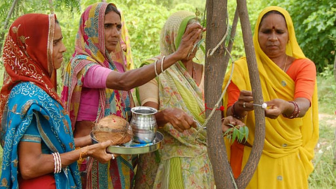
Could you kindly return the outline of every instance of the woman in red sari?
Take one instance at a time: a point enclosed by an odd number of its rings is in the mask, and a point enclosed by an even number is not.
[[[4,80],[0,95],[1,142],[3,149],[3,154],[1,182],[0,188],[26,189],[31,188],[50,188],[65,189],[81,188],[79,173],[76,160],[90,156],[96,158],[101,162],[109,161],[113,156],[106,153],[106,147],[110,145],[112,141],[91,145],[90,135],[74,140],[69,116],[64,108],[56,91],[56,69],[60,68],[63,60],[63,53],[67,50],[62,42],[63,36],[55,15],[35,14],[27,14],[16,19],[10,28],[3,48],[4,74]],[[74,146],[83,146],[90,145],[76,150]]]

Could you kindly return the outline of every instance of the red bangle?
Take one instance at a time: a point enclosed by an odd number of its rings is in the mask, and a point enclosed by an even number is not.
[[[291,119],[296,118],[298,117],[300,113],[300,109],[298,105],[295,101],[288,101],[288,102],[293,104],[294,105],[294,109],[291,115],[287,116],[289,115],[283,114],[284,117]]]

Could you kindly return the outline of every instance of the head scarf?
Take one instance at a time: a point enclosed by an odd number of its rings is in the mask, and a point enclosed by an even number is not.
[[[5,70],[3,84],[0,94],[0,118],[2,119],[3,110],[11,90],[15,85],[21,82],[33,82],[45,91],[53,98],[62,104],[60,98],[57,94],[56,90],[57,86],[55,76],[56,78],[56,71],[52,62],[53,48],[53,41],[56,15],[52,14],[51,15],[37,14],[26,14],[14,21],[10,28],[4,44],[3,55],[3,59]]]
[[[272,119],[266,118],[266,135],[263,153],[273,158],[281,158],[299,149],[301,159],[303,164],[306,169],[307,174],[311,173],[313,169],[311,161],[314,155],[314,148],[318,140],[318,125],[317,92],[316,83],[311,103],[311,107],[302,118],[288,119],[280,116],[276,119]],[[261,85],[264,101],[268,101],[276,98],[280,98],[289,101],[294,100],[294,95],[295,85],[294,81],[265,54],[260,47],[258,39],[258,32],[261,20],[265,14],[273,10],[280,12],[285,18],[289,36],[289,40],[286,46],[286,54],[295,58],[296,59],[305,59],[305,56],[302,51],[297,42],[295,35],[293,23],[288,12],[282,8],[274,6],[265,8],[260,14],[255,26],[253,39],[255,50]],[[241,90],[247,90],[252,91],[246,59],[245,56],[239,60],[235,62],[234,68],[234,72],[232,76],[232,82]],[[250,111],[247,116],[245,123],[250,129],[248,141],[252,145],[254,138],[255,125],[254,111]],[[231,74],[226,74],[225,81],[223,87],[224,88]],[[285,150],[280,147],[284,143],[289,147]],[[224,102],[227,102],[228,95],[227,92]],[[286,83],[285,87],[280,83]]]

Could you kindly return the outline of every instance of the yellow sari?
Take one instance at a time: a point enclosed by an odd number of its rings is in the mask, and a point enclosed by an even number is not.
[[[311,104],[311,108],[306,112],[305,116],[300,118],[290,119],[280,116],[276,119],[266,118],[265,123],[266,136],[263,152],[257,168],[247,188],[256,188],[260,189],[265,188],[281,188],[285,189],[292,188],[308,188],[308,176],[313,170],[313,165],[311,161],[314,156],[314,148],[318,140],[318,135],[319,131],[318,124],[318,105],[316,82]],[[297,59],[304,59],[305,57],[297,42],[292,21],[287,11],[279,7],[268,7],[261,12],[256,24],[253,38],[263,97],[265,102],[277,98],[283,99],[289,101],[294,99],[295,82],[272,61],[261,49],[258,40],[258,30],[262,17],[268,12],[274,10],[280,12],[285,18],[289,34],[289,41],[286,47],[286,54]],[[240,58],[235,64],[231,82],[232,82],[241,90],[252,90],[249,77],[247,63],[245,58]],[[248,139],[249,144],[253,144],[255,136],[255,124],[254,111],[250,111],[244,120],[250,131]],[[252,148],[245,146],[242,164],[242,168],[246,164]],[[226,75],[223,88],[228,81],[230,75]],[[225,105],[228,101],[228,94],[226,94],[224,100]]]

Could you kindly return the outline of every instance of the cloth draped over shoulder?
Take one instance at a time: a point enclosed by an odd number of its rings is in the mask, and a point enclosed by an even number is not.
[[[67,64],[64,79],[64,85],[62,93],[62,99],[68,112],[69,110],[72,125],[74,126],[76,122],[80,103],[81,92],[83,87],[83,78],[91,66],[98,65],[118,71],[109,54],[105,47],[104,24],[105,11],[109,3],[102,2],[90,5],[82,14],[80,19],[79,28],[75,44],[75,52],[69,63]],[[94,187],[99,188],[130,188],[132,184],[133,171],[132,160],[131,156],[126,155],[124,156],[118,156],[116,160],[112,160],[107,164],[100,164],[98,161],[91,159],[88,166],[88,176],[87,187],[90,188]],[[105,116],[113,114],[128,120],[130,119],[130,97],[121,91],[105,88],[99,89],[99,104],[96,122]]]
[[[121,21],[122,25],[121,32],[121,41],[117,45],[114,52],[111,53],[112,59],[115,62],[121,63],[125,65],[127,71],[128,70],[134,69],[134,64],[131,49],[130,37],[128,31],[126,24],[126,22],[122,12],[119,10],[121,14]],[[125,53],[124,51],[121,46],[121,45],[125,45],[126,49]]]
[[[136,188],[183,188],[187,187],[196,188],[211,188],[213,184],[212,168],[207,155],[207,148],[205,144],[206,134],[204,130],[198,133],[197,132],[205,121],[203,91],[197,85],[186,69],[182,62],[177,62],[162,73],[157,78],[159,90],[159,110],[170,108],[179,108],[194,118],[197,124],[197,129],[192,128],[183,132],[178,132],[169,122],[159,131],[164,134],[163,148],[159,150],[160,158],[160,163],[156,166],[149,166],[157,164],[153,159],[153,155],[145,155],[141,158],[139,163],[141,168],[137,174]],[[169,17],[161,32],[160,47],[161,55],[147,60],[144,64],[150,64],[162,59],[163,56],[168,56],[176,51],[181,41],[189,20],[196,18],[194,14],[186,11],[180,11]],[[184,170],[183,167],[189,167],[189,170]],[[146,176],[138,178],[138,174]],[[153,174],[156,173],[156,177],[153,179]]]
[[[314,156],[314,148],[317,143],[319,134],[317,89],[316,82],[310,108],[306,113],[304,117],[300,118],[290,119],[280,116],[276,119],[266,118],[265,123],[266,134],[263,152],[256,171],[248,187],[255,188],[307,188],[307,180],[309,175],[313,170],[313,165],[311,161]],[[296,40],[293,23],[288,12],[282,8],[273,6],[265,9],[260,13],[255,27],[253,39],[260,79],[263,97],[264,102],[278,98],[291,102],[294,98],[295,82],[265,54],[262,50],[258,42],[258,30],[262,17],[268,12],[274,10],[280,12],[285,18],[289,35],[289,40],[286,47],[286,54],[297,59],[307,60]],[[241,90],[245,90],[252,91],[246,59],[247,58],[243,57],[234,63],[234,70],[231,81]],[[254,111],[250,111],[244,120],[250,130],[248,140],[252,145],[255,137],[255,124]],[[245,165],[249,156],[251,149],[250,147],[244,147],[243,166]],[[230,70],[225,78],[223,89],[228,82],[230,75]],[[224,106],[228,99],[227,92],[224,99]]]
[[[18,145],[29,127],[33,121],[37,123],[37,128],[42,140],[46,145],[50,154],[54,152],[62,153],[71,151],[75,148],[69,116],[63,107],[60,98],[56,92],[56,71],[52,62],[53,42],[56,16],[52,14],[51,15],[37,14],[27,14],[16,19],[10,28],[4,44],[3,57],[4,65],[5,69],[3,86],[1,90],[1,96],[0,100],[1,106],[1,143],[3,147],[3,156],[1,182],[0,188],[19,188],[18,177]],[[57,189],[68,188],[81,188],[81,184],[77,164],[74,163],[63,169],[60,173],[54,174]]]

